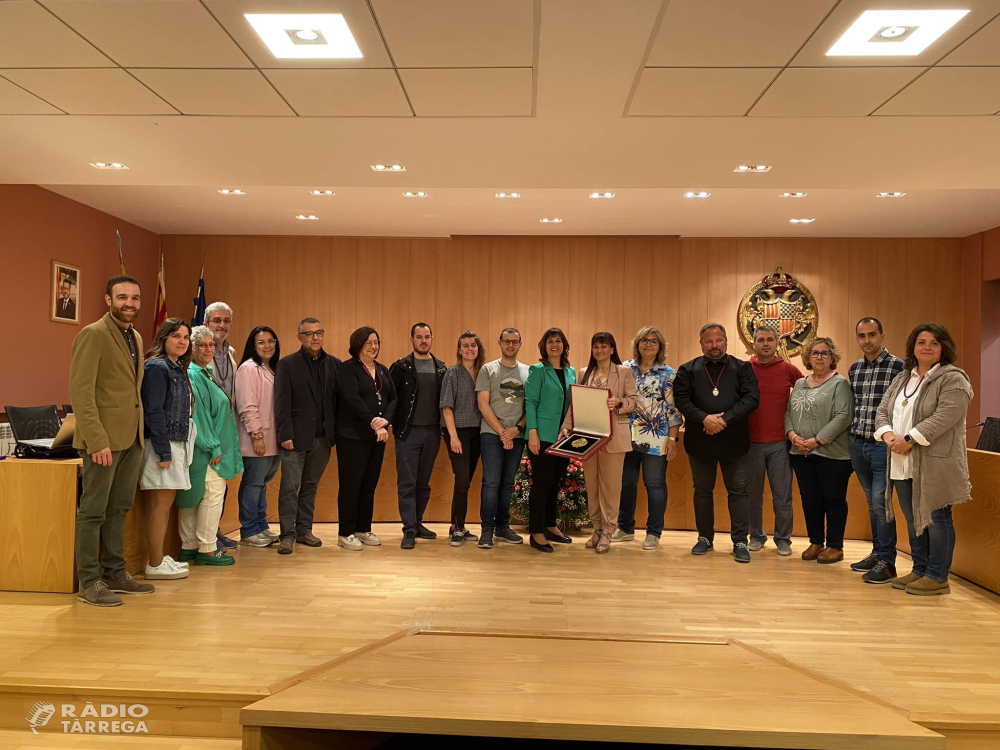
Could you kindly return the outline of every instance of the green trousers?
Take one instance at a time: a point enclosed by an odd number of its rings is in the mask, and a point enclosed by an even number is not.
[[[125,450],[112,452],[112,466],[106,467],[94,463],[90,455],[81,450],[83,465],[82,471],[83,487],[76,523],[75,544],[76,560],[81,591],[94,585],[100,577],[100,568],[104,568],[104,576],[112,581],[125,576],[124,537],[127,514],[133,505],[142,466],[143,453],[137,438],[132,446]]]

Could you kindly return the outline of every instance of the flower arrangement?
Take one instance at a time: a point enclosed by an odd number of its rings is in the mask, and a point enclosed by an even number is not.
[[[579,529],[589,522],[587,491],[583,471],[583,462],[573,458],[568,464],[566,473],[560,484],[558,495],[557,520],[558,527],[565,533]],[[529,505],[528,501],[531,485],[531,471],[526,448],[514,480],[514,487],[511,498],[511,523],[527,525],[528,521]]]

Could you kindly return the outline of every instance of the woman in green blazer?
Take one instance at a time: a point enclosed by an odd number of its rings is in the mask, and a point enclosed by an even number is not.
[[[549,328],[539,341],[540,362],[530,367],[525,386],[525,409],[528,438],[528,456],[532,477],[532,484],[529,496],[529,521],[530,545],[540,551],[550,553],[554,550],[549,542],[570,543],[571,539],[560,531],[557,525],[557,498],[560,483],[566,472],[568,459],[547,454],[546,450],[556,440],[563,420],[570,406],[569,386],[575,383],[575,371],[569,364],[568,353],[571,346],[560,328]]]
[[[234,558],[217,549],[216,534],[222,513],[227,481],[243,471],[238,433],[229,397],[212,370],[215,351],[214,334],[206,326],[196,326],[191,333],[192,360],[188,367],[194,405],[193,418],[197,429],[193,459],[190,469],[191,489],[177,492],[175,502],[179,509],[178,522],[182,545],[178,561],[193,560],[195,565],[221,566],[235,564]]]

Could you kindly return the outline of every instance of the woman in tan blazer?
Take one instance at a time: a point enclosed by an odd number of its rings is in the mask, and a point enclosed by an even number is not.
[[[589,513],[595,532],[585,546],[601,554],[610,551],[611,535],[617,527],[621,490],[621,481],[625,456],[631,449],[630,415],[635,411],[638,395],[634,376],[630,368],[623,366],[612,333],[598,332],[592,336],[590,361],[577,380],[579,384],[610,389],[612,394],[608,401],[608,407],[612,412],[613,434],[611,440],[594,456],[584,463],[584,474],[587,487]],[[568,434],[572,416],[567,414],[560,437]]]

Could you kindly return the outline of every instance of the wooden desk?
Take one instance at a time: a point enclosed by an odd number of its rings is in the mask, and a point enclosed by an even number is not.
[[[73,593],[75,584],[74,551],[76,510],[77,472],[82,463],[80,459],[57,461],[8,458],[0,462],[0,516],[4,523],[4,542],[0,546],[0,590],[60,593]]]

